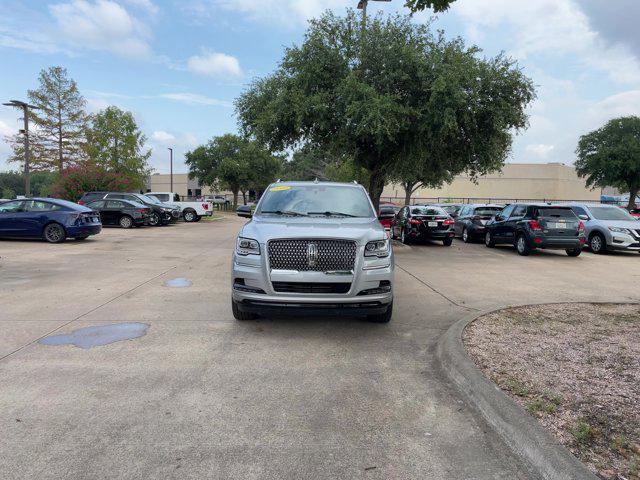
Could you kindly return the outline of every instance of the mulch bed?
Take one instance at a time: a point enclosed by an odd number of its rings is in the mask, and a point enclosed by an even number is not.
[[[609,480],[640,480],[640,305],[559,304],[553,305],[511,308],[483,316],[469,325],[464,332],[463,339],[469,354],[484,373],[542,423],[563,444],[601,478]]]

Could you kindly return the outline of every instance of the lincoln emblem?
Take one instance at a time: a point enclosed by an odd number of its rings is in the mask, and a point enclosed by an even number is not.
[[[317,244],[313,243],[309,243],[307,247],[307,253],[308,267],[312,267],[316,266],[316,263],[318,259],[318,249]]]

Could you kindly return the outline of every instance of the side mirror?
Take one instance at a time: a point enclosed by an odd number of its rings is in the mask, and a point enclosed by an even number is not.
[[[250,218],[252,217],[252,214],[251,207],[247,205],[242,205],[237,208],[236,212],[239,217]]]
[[[581,220],[586,221],[590,220],[590,217],[587,215],[582,214],[577,217]]]

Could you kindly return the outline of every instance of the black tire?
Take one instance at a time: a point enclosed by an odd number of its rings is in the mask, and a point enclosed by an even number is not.
[[[47,242],[52,243],[63,243],[66,239],[66,232],[63,226],[57,223],[51,223],[46,225],[43,231],[43,237]]]
[[[374,323],[389,323],[392,317],[393,307],[393,302],[387,307],[385,312],[381,314],[371,315],[367,316],[367,321]]]
[[[495,247],[495,242],[492,235],[490,231],[487,231],[485,234],[485,246],[489,248],[491,248]]]
[[[198,218],[198,216],[194,209],[188,209],[183,212],[183,217],[184,221],[189,223],[197,221],[196,218]]]
[[[575,257],[579,256],[582,252],[582,248],[580,247],[579,247],[575,249],[568,249],[566,250],[566,254],[571,257]]]
[[[470,243],[471,241],[471,236],[470,236],[467,228],[465,227],[464,227],[461,235],[462,239],[465,243]]]
[[[202,217],[203,216],[197,216],[195,220],[194,221],[194,222],[198,223],[197,222],[201,221]]]
[[[519,234],[516,239],[515,245],[517,253],[522,256],[528,256],[532,250],[524,234]]]
[[[239,309],[236,303],[232,299],[232,309],[233,315],[236,320],[241,321],[253,320],[257,318],[257,315],[253,313],[248,312],[244,312]]]
[[[606,241],[605,237],[600,233],[596,232],[590,237],[589,242],[589,247],[592,253],[598,254],[602,254],[606,252],[607,248]]]
[[[161,222],[160,216],[155,212],[152,212],[149,217],[149,219],[148,221],[150,226],[160,226]]]
[[[452,237],[448,237],[444,239],[443,240],[443,245],[446,246],[451,246],[453,242],[453,238]]]
[[[121,228],[125,229],[129,229],[133,227],[134,223],[132,218],[128,215],[124,215],[120,217],[119,222],[118,222]]]
[[[87,236],[83,236],[75,237],[73,238],[77,241],[82,241],[87,239],[88,238],[88,234]]]
[[[406,234],[406,229],[404,226],[401,231],[401,234],[400,241],[402,244],[409,245],[410,242],[408,237]]]

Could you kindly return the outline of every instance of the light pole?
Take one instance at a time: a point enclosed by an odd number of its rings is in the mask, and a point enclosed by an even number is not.
[[[30,197],[30,167],[29,162],[30,162],[29,139],[29,119],[28,114],[29,108],[33,109],[37,109],[38,107],[16,100],[11,100],[10,102],[2,104],[4,105],[18,108],[22,108],[24,120],[24,129],[21,131],[24,135],[24,164],[25,186],[25,196]]]
[[[170,150],[170,190],[173,194],[173,148],[169,147],[168,148],[169,152]]]
[[[380,1],[389,2],[392,0],[359,0],[357,7],[357,8],[362,10],[362,30],[364,34],[364,32],[366,25],[366,17],[367,5],[369,1]]]

